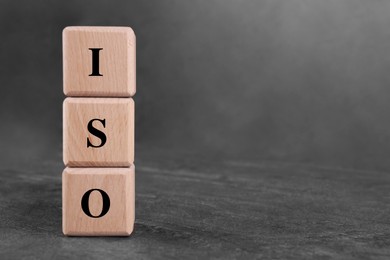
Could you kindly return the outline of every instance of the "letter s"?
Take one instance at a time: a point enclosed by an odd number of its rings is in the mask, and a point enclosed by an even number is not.
[[[93,119],[89,121],[88,126],[88,131],[95,136],[101,139],[101,141],[100,145],[93,145],[90,141],[88,137],[87,138],[87,148],[90,147],[97,148],[101,147],[105,144],[107,139],[105,134],[101,131],[93,127],[93,125],[92,125],[94,121],[98,121],[102,123],[103,127],[105,127],[105,119],[101,120],[102,119]]]

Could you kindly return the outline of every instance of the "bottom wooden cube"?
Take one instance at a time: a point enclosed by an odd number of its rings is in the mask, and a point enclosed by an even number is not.
[[[63,171],[62,180],[63,234],[70,236],[127,236],[131,234],[134,226],[135,212],[135,168],[133,164],[130,168],[67,168]]]

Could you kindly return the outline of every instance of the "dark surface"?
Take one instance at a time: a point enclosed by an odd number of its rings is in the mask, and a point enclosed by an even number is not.
[[[190,258],[249,259],[258,258],[291,259],[390,259],[390,213],[389,206],[390,176],[388,172],[361,171],[348,169],[323,167],[316,165],[265,161],[261,162],[200,156],[188,153],[175,153],[139,148],[136,169],[136,218],[135,231],[130,238],[74,238],[64,237],[61,232],[61,172],[63,168],[61,160],[14,166],[0,170],[0,259],[24,258],[41,259],[63,258],[134,259],[185,259]]]

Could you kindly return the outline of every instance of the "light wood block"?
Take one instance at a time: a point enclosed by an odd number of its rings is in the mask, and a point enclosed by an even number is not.
[[[65,168],[62,177],[62,186],[63,234],[70,236],[127,236],[131,234],[134,228],[135,212],[135,169],[134,165],[129,168]]]
[[[66,27],[63,31],[63,65],[64,93],[68,96],[78,96],[129,97],[134,95],[136,91],[136,41],[134,31],[129,27]],[[90,49],[102,49],[96,52],[98,59],[92,57],[94,51]],[[99,61],[97,66],[94,69],[93,62]]]
[[[88,167],[128,167],[132,165],[134,161],[134,101],[130,98],[66,98],[63,105],[63,158],[65,166]]]

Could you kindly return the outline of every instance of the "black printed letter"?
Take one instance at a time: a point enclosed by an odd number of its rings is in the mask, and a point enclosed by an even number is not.
[[[108,195],[107,194],[107,193],[100,189],[90,189],[92,190],[88,190],[83,196],[81,202],[81,206],[84,213],[88,216],[92,218],[98,218],[102,217],[109,211],[110,205],[110,200]],[[94,191],[99,191],[102,196],[102,210],[100,214],[96,216],[94,216],[90,213],[89,206],[89,200],[90,194]]]
[[[88,136],[87,139],[87,148],[90,147],[98,148],[103,146],[106,142],[106,136],[104,133],[97,129],[93,127],[93,121],[98,121],[102,123],[103,127],[105,127],[105,119],[101,120],[102,119],[93,119],[89,121],[88,126],[88,131],[95,136],[101,139],[101,144],[99,145],[94,145],[90,142]]]
[[[102,48],[90,48],[88,49],[92,51],[92,73],[88,76],[103,76],[103,75],[99,73],[99,53]]]

